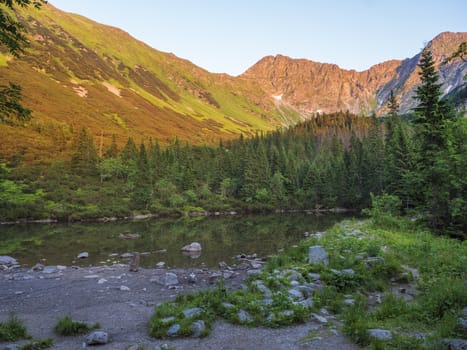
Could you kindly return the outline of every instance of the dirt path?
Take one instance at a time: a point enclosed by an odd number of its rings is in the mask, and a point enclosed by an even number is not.
[[[317,323],[311,322],[298,326],[276,329],[242,327],[219,321],[214,325],[212,333],[206,338],[171,339],[159,340],[151,338],[147,335],[147,325],[157,303],[171,299],[179,293],[212,287],[208,280],[216,272],[204,270],[171,270],[178,275],[179,284],[172,286],[166,286],[153,282],[158,277],[164,276],[167,270],[163,269],[142,269],[136,273],[128,272],[128,266],[121,266],[84,268],[74,269],[69,267],[61,269],[48,268],[41,272],[33,272],[26,269],[17,269],[0,272],[0,321],[5,321],[12,312],[23,320],[30,334],[36,338],[54,338],[54,345],[51,349],[64,350],[82,349],[84,337],[60,337],[53,334],[53,327],[57,320],[69,314],[73,319],[92,323],[99,322],[103,330],[110,334],[110,344],[97,347],[100,349],[124,350],[134,344],[143,344],[145,349],[156,349],[163,344],[167,344],[177,349],[268,349],[358,349],[340,334],[342,333]],[[227,288],[239,288],[243,282],[245,271],[239,271],[226,281]],[[315,337],[312,341],[304,339],[312,330]],[[196,283],[190,282],[190,273],[196,274]],[[0,343],[0,350],[10,343]]]

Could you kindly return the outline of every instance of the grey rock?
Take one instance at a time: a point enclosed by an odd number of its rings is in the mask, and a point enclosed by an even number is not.
[[[388,330],[382,329],[369,329],[368,332],[369,336],[372,338],[380,340],[388,340],[392,339],[392,332]]]
[[[344,269],[340,272],[343,274],[348,275],[353,275],[351,276],[355,275],[355,271],[352,269]]]
[[[223,271],[222,274],[224,278],[225,279],[229,279],[233,277],[235,273],[235,272],[228,270],[227,271]]]
[[[193,332],[192,335],[194,337],[200,337],[205,330],[206,328],[205,322],[202,320],[198,320],[194,322],[193,322],[191,326],[192,332]]]
[[[150,282],[154,282],[165,286],[171,286],[175,285],[179,283],[178,278],[176,274],[171,272],[168,272],[161,276],[157,276],[150,279]]]
[[[300,305],[305,308],[310,308],[314,306],[314,302],[312,298],[308,298],[301,301],[295,302],[293,304]]]
[[[326,252],[322,246],[317,245],[315,246],[310,246],[309,248],[308,257],[307,261],[312,264],[318,264],[329,265],[329,256]]]
[[[31,270],[36,272],[41,271],[43,271],[44,267],[44,265],[39,263],[35,264],[31,269]]]
[[[0,265],[4,265],[8,267],[16,265],[18,265],[18,264],[17,260],[10,256],[0,256]]]
[[[288,295],[293,299],[303,299],[303,297],[304,297],[302,292],[296,289],[291,289],[289,290],[288,291]]]
[[[285,269],[280,272],[279,275],[282,278],[286,278],[290,281],[297,281],[303,279],[303,278],[302,274],[294,270],[289,269]]]
[[[223,275],[219,273],[213,273],[213,274],[209,276],[208,280],[209,284],[215,284],[219,283]]]
[[[312,315],[313,319],[314,319],[320,323],[324,324],[328,322],[328,320],[324,317],[315,313],[312,313]]]
[[[270,289],[264,285],[262,281],[258,280],[256,281],[254,281],[253,284],[258,290],[259,291],[266,297],[271,297],[272,295],[272,293]]]
[[[223,302],[222,305],[225,309],[229,309],[234,307],[234,305],[228,302]]]
[[[109,337],[107,332],[101,331],[95,331],[91,333],[86,337],[85,341],[87,345],[100,345],[107,344],[109,341]]]
[[[350,306],[355,304],[355,300],[356,299],[348,298],[343,300],[344,304]]]
[[[247,312],[242,309],[237,313],[238,318],[241,323],[248,323],[253,321],[253,317]]]
[[[443,339],[442,343],[450,350],[467,350],[467,339]]]
[[[251,270],[247,270],[247,275],[258,275],[262,273],[262,271],[258,269],[253,269]]]
[[[87,252],[82,252],[78,254],[77,257],[79,259],[84,259],[89,257],[89,253]]]
[[[49,274],[58,273],[60,270],[55,266],[45,266],[42,271],[45,274]]]
[[[305,285],[300,285],[295,287],[294,289],[297,290],[302,293],[302,295],[306,298],[313,296],[313,295],[315,288],[313,284],[303,284]]]
[[[308,276],[312,281],[320,281],[321,278],[319,273],[308,273],[307,277]]]
[[[196,283],[197,281],[197,277],[195,273],[191,272],[188,277],[188,281],[191,283]]]
[[[130,253],[124,253],[119,256],[122,258],[130,258],[134,256],[134,254]]]
[[[464,333],[467,333],[467,317],[458,317],[457,319],[459,324],[462,329]]]
[[[292,310],[286,310],[281,312],[280,311],[280,315],[287,317],[290,317],[294,315],[292,314],[294,314]]]
[[[167,334],[169,336],[175,336],[177,335],[179,330],[180,330],[180,326],[177,322],[176,324],[174,324],[168,329]]]
[[[193,242],[181,248],[182,251],[189,252],[200,252],[202,249],[202,247],[200,243],[196,242]]]
[[[171,317],[166,317],[160,320],[162,324],[168,324],[173,322],[174,320],[175,322],[175,317],[173,316],[169,316]]]
[[[268,298],[269,299],[263,299],[258,301],[258,303],[262,304],[263,305],[271,305],[273,304],[273,300]]]
[[[16,344],[8,344],[10,345],[6,345],[3,349],[4,350],[18,350],[18,345]]]
[[[157,263],[156,266],[157,268],[161,268],[165,267],[166,263],[165,265],[165,262],[161,261]]]
[[[203,309],[196,307],[197,308],[192,308],[184,310],[183,313],[186,318],[189,318],[194,317],[202,313],[203,311]]]
[[[262,268],[263,265],[260,263],[256,261],[251,261],[250,264],[253,269],[258,269]]]

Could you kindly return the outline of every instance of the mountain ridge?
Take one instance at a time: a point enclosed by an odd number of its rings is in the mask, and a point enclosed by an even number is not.
[[[333,63],[320,63],[305,59],[295,59],[282,55],[264,57],[239,76],[231,76],[225,73],[212,73],[174,54],[157,50],[119,28],[100,24],[83,16],[67,13],[47,4],[41,9],[18,9],[15,13],[29,33],[30,46],[19,60],[0,51],[0,84],[7,84],[10,80],[23,86],[26,107],[33,109],[35,118],[23,127],[1,124],[0,158],[11,157],[24,149],[28,150],[25,157],[31,160],[46,158],[50,152],[65,153],[74,134],[79,128],[86,127],[106,148],[115,134],[118,145],[122,146],[130,136],[138,140],[156,138],[163,144],[172,142],[175,137],[195,143],[215,143],[220,139],[231,139],[243,134],[247,136],[292,125],[311,116],[317,112],[335,112],[341,110],[364,114],[374,113],[383,114],[389,91],[394,89],[401,102],[401,112],[409,110],[414,102],[411,96],[418,80],[416,73],[417,56],[404,60],[391,60],[377,64],[364,71],[346,70]],[[431,41],[437,62],[447,57],[461,41],[467,41],[467,33],[442,33]],[[458,60],[440,68],[440,76],[451,84],[447,92],[456,90],[464,83],[462,79],[467,69],[467,64]],[[19,137],[23,140],[20,146],[16,141]]]

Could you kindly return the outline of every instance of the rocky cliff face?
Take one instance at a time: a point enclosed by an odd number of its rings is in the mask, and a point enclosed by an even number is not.
[[[420,82],[417,65],[420,53],[413,57],[402,61],[393,60],[378,64],[365,71],[345,70],[333,64],[319,63],[304,59],[293,59],[282,55],[265,57],[245,72],[240,78],[258,82],[271,98],[278,103],[287,104],[294,107],[303,112],[332,112],[340,110],[348,110],[354,113],[367,113],[375,111],[379,114],[385,113],[385,106],[391,90],[393,89],[401,104],[401,113],[407,113],[417,103],[413,98],[414,90]],[[440,77],[445,94],[465,84],[463,77],[467,71],[467,63],[461,60],[457,60],[442,66],[441,62],[451,55],[463,41],[467,41],[467,33],[451,33],[447,32],[439,35],[428,44],[432,51],[440,72]]]

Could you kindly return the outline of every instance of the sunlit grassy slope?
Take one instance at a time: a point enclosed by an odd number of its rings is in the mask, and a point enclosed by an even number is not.
[[[0,55],[0,84],[6,84],[10,81],[22,85],[25,98],[25,105],[34,111],[34,118],[23,127],[0,125],[0,158],[8,158],[22,150],[26,159],[41,159],[51,152],[59,152],[67,148],[74,131],[84,126],[88,128],[104,146],[109,145],[112,135],[116,135],[118,144],[122,145],[129,135],[139,139],[158,138],[163,144],[175,137],[195,143],[214,143],[220,138],[232,138],[242,134],[248,135],[260,131],[265,131],[296,122],[299,118],[298,113],[291,113],[285,118],[265,96],[263,91],[255,82],[241,83],[236,78],[221,74],[212,74],[175,55],[158,51],[139,41],[119,29],[99,24],[81,16],[63,12],[50,5],[44,5],[41,10],[21,9],[16,14],[28,31],[31,45],[20,59],[12,58],[4,53]]]

